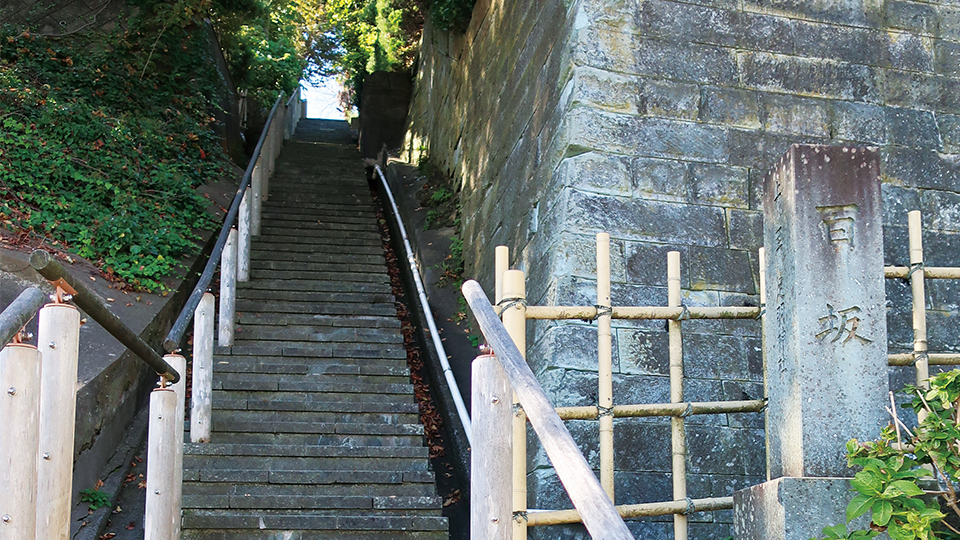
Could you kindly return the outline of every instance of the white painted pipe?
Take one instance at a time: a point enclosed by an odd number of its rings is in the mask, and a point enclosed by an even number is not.
[[[213,365],[214,321],[214,295],[210,293],[205,293],[195,311],[194,321],[191,422],[190,430],[192,443],[205,443],[210,442],[212,426],[212,387]]]
[[[173,530],[170,540],[179,540],[181,523],[182,491],[183,462],[184,425],[185,417],[186,361],[184,357],[178,354],[169,354],[164,356],[164,360],[182,375],[176,384],[169,385],[177,397],[176,407],[175,442],[173,449],[174,453],[173,482],[172,486],[173,496],[172,513],[174,517]]]
[[[40,452],[38,462],[36,531],[38,539],[51,540],[65,540],[69,538],[70,518],[72,507],[72,489],[79,338],[80,313],[74,306],[66,304],[48,304],[39,311],[38,346],[41,356],[40,414],[39,428]]]
[[[462,425],[469,443],[473,446],[471,420],[462,398],[459,388],[451,369],[430,307],[420,275],[418,266],[397,205],[388,183],[380,167],[376,164],[375,169],[381,180],[390,203],[400,231],[407,257],[417,289],[420,303],[422,307],[431,337],[438,354],[442,369],[453,399]]]
[[[40,354],[35,346],[23,344],[11,344],[0,350],[0,415],[5,429],[0,441],[0,470],[4,471],[4,485],[0,492],[0,540],[33,540],[36,536],[37,502],[37,458],[39,446],[39,431],[41,364]]]
[[[220,302],[218,345],[223,346],[229,346],[233,345],[235,314],[235,302],[237,267],[237,229],[231,229],[228,238],[221,255],[220,286]]]
[[[238,245],[237,282],[245,282],[249,281],[250,265],[251,237],[250,232],[251,207],[250,203],[252,190],[248,187],[245,191],[239,207],[238,224]]]
[[[177,398],[176,394],[171,388],[154,389],[150,398],[146,487],[146,504],[144,520],[145,540],[171,540],[175,530],[175,521],[179,521],[179,515],[174,515],[175,494],[173,485],[175,481],[174,468],[176,464]]]

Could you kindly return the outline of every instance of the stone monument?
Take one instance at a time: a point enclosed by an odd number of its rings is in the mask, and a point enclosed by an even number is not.
[[[888,420],[884,407],[888,400],[887,347],[878,153],[874,150],[841,146],[793,145],[766,177],[764,187],[764,243],[767,249],[767,303],[764,321],[764,365],[768,397],[767,424],[768,482],[735,494],[735,539],[804,540],[819,534],[822,527],[844,522],[844,509],[851,496],[845,477],[853,476],[845,460],[845,443],[850,439],[875,439]]]

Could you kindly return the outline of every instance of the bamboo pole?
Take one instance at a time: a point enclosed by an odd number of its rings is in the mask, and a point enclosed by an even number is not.
[[[589,465],[570,434],[566,429],[537,380],[498,318],[485,293],[476,281],[471,280],[464,283],[462,291],[487,341],[495,352],[510,384],[518,396],[531,423],[573,504],[581,513],[585,527],[594,540],[624,540],[633,538],[611,502],[595,477]]]
[[[766,284],[766,255],[764,246],[758,249],[759,297],[760,317],[761,329],[761,336],[765,335]],[[762,355],[763,369],[763,392],[764,402],[766,402],[768,395],[768,383],[766,375],[766,354]],[[771,480],[770,475],[770,459],[771,453],[767,447],[769,438],[765,437],[765,468],[767,480]],[[766,433],[770,433],[767,425],[767,417],[764,413],[764,425]]]
[[[596,238],[597,244],[597,307],[599,314],[598,321],[598,404],[600,412],[599,426],[600,482],[610,499],[615,502],[614,485],[614,442],[613,423],[612,340],[611,317],[612,313],[610,259],[610,239],[608,233],[598,233]]]
[[[956,353],[928,353],[928,365],[960,365],[960,354]],[[901,353],[897,354],[892,354],[888,355],[888,364],[891,366],[913,366],[916,359],[915,353]]]
[[[210,293],[205,293],[195,311],[194,326],[193,359],[191,404],[191,424],[190,428],[191,442],[196,443],[205,443],[210,442],[212,427],[212,389],[213,367],[214,319],[214,295]]]
[[[174,392],[177,398],[175,416],[175,439],[173,449],[174,453],[173,482],[171,487],[173,491],[173,502],[171,510],[173,514],[173,532],[169,540],[179,540],[181,525],[182,492],[183,462],[185,402],[185,385],[186,377],[181,377],[178,382],[169,386]],[[163,358],[180,373],[186,374],[186,361],[184,357],[178,354],[168,354]]]
[[[758,307],[740,307],[736,306],[708,307],[668,307],[654,306],[646,307],[614,306],[612,310],[612,319],[624,319],[645,320],[662,319],[666,320],[695,319],[756,319],[761,311]],[[594,320],[597,316],[598,311],[595,306],[527,306],[527,318],[541,320]]]
[[[38,342],[41,354],[40,418],[39,425],[40,454],[38,462],[36,530],[38,539],[49,540],[65,540],[69,539],[70,515],[72,508],[72,488],[80,317],[79,310],[72,305],[54,303],[45,305],[39,312]]]
[[[231,229],[221,256],[220,279],[220,303],[218,342],[218,346],[232,346],[234,334],[236,287],[237,259],[237,229]]]
[[[929,371],[927,357],[928,344],[927,339],[925,292],[923,269],[923,257],[921,213],[918,209],[908,213],[909,248],[910,267],[913,271],[910,275],[911,290],[913,303],[912,308],[912,317],[914,337],[913,349],[915,358],[916,384],[918,388],[929,388]],[[917,414],[920,421],[926,416],[925,410]]]
[[[923,267],[923,276],[928,279],[960,279],[960,267]],[[884,268],[884,274],[886,278],[892,278],[907,279],[910,275],[911,267],[906,267],[889,266]]]
[[[179,521],[179,512],[173,513],[176,502],[174,485],[175,481],[174,469],[176,465],[177,417],[176,410],[178,397],[175,392],[168,388],[157,388],[151,393],[149,409],[148,445],[146,487],[146,504],[144,522],[145,535],[143,540],[170,540],[174,536],[175,522]]]
[[[642,404],[614,405],[613,410],[613,417],[619,418],[638,417],[673,416],[684,416],[710,414],[762,412],[766,406],[766,400],[745,400],[743,401],[687,402],[663,404]],[[579,406],[577,407],[556,407],[556,413],[564,420],[596,420],[600,411],[594,406]]]
[[[616,510],[622,518],[647,517],[674,514],[688,515],[695,512],[724,510],[733,509],[733,497],[722,497],[720,498],[711,498],[650,503],[617,506]],[[579,523],[581,519],[577,510],[573,509],[566,510],[546,511],[531,512],[529,518],[530,526],[556,525],[560,524]]]
[[[17,343],[8,345],[0,350],[0,389],[3,393],[0,397],[0,418],[4,420],[5,432],[0,439],[0,467],[4,472],[4,485],[0,493],[0,540],[33,540],[36,536],[37,504],[37,458],[39,447],[39,427],[41,372],[41,359],[37,348],[31,345]]]
[[[251,188],[248,187],[245,191],[244,195],[241,200],[238,217],[238,235],[237,282],[246,282],[249,280],[251,243],[250,224],[251,212],[250,213]]]
[[[527,523],[518,516],[526,515],[527,506],[526,463],[527,446],[526,441],[526,416],[515,393],[512,393],[513,414],[512,427],[512,506],[513,512],[512,539],[521,540],[527,538]],[[511,304],[500,313],[505,328],[524,359],[526,350],[525,283],[524,271],[516,270],[507,270],[502,274],[503,286],[503,299]]]
[[[259,236],[261,229],[261,215],[262,211],[261,207],[262,197],[262,182],[261,178],[262,170],[261,164],[258,160],[251,175],[251,188],[252,198],[251,205],[250,230],[251,236]]]
[[[683,417],[671,417],[671,435],[673,486],[673,500],[686,500],[686,469],[685,465],[686,453],[685,428]],[[680,403],[684,402],[683,391],[683,366],[681,324],[679,320],[668,320],[669,348],[670,397],[672,403]],[[668,303],[671,308],[681,306],[680,265],[680,252],[672,251],[667,255],[668,291]],[[675,540],[686,540],[688,536],[687,516],[674,513],[674,532]]]
[[[503,299],[503,275],[509,268],[509,247],[501,245],[495,248],[495,309],[499,315],[501,311],[501,303]]]
[[[471,451],[471,540],[510,540],[512,531],[510,472],[511,439],[507,435],[513,416],[507,397],[511,391],[507,378],[496,357],[492,355],[481,355],[474,360],[472,367],[472,411],[474,442]]]

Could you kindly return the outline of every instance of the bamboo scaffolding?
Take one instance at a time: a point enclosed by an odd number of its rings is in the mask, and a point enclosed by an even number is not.
[[[598,392],[599,428],[600,477],[601,485],[611,500],[615,502],[614,489],[614,441],[612,409],[613,405],[612,344],[611,314],[610,240],[608,233],[600,233],[596,235],[597,249],[597,284],[598,336]]]
[[[686,468],[685,464],[686,454],[685,425],[683,417],[671,417],[671,440],[673,499],[679,501],[687,498],[686,485]],[[670,403],[683,403],[683,363],[681,325],[679,320],[668,320],[669,348]],[[675,251],[669,251],[667,257],[668,303],[670,307],[680,307],[682,302],[680,280],[680,253]],[[674,540],[688,540],[687,516],[680,514],[674,514]]]
[[[612,409],[612,417],[619,418],[656,417],[662,416],[683,417],[692,415],[738,413],[754,413],[763,411],[766,405],[766,400],[746,400],[742,401],[688,402],[677,403],[616,405]],[[556,407],[556,413],[564,420],[594,420],[598,418],[599,412],[598,406],[579,406],[577,407]]]
[[[513,461],[513,479],[512,484],[513,500],[512,504],[513,514],[513,540],[524,540],[527,536],[527,523],[518,517],[526,514],[527,487],[526,482],[526,427],[527,419],[515,392],[512,401],[514,410],[512,428],[513,438],[512,451]],[[517,270],[508,270],[503,273],[503,301],[508,302],[500,314],[504,325],[510,337],[524,360],[526,355],[525,278],[524,272]]]
[[[649,320],[654,319],[674,320],[697,319],[756,319],[760,313],[760,308],[754,307],[725,306],[721,307],[663,307],[659,306],[639,307],[615,306],[612,309],[611,319],[620,319]],[[597,318],[598,309],[594,306],[527,306],[527,318],[539,320],[593,320]]]
[[[625,519],[640,517],[647,517],[673,514],[685,516],[696,512],[707,511],[728,510],[733,508],[733,497],[722,497],[718,498],[710,498],[627,505],[620,505],[615,507],[620,516]],[[528,517],[530,526],[554,525],[576,523],[581,521],[578,510],[573,509],[567,510],[541,511],[531,512]]]
[[[909,251],[910,267],[913,271],[909,274],[912,294],[912,318],[914,337],[914,349],[917,386],[921,388],[929,388],[929,372],[927,356],[928,345],[927,340],[925,293],[924,274],[918,270],[923,269],[923,259],[921,213],[918,209],[908,213]],[[925,410],[917,414],[921,422],[926,415]]]

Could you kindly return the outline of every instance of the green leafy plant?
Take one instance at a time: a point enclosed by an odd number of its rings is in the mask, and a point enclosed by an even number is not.
[[[100,508],[110,507],[112,505],[111,496],[100,490],[95,488],[91,488],[80,491],[81,501],[89,504],[89,510],[96,510]]]
[[[864,443],[852,440],[847,443],[847,455],[850,466],[861,467],[850,483],[856,494],[846,508],[847,523],[870,512],[869,529],[848,531],[846,526],[838,525],[823,529],[824,538],[871,538],[884,531],[894,540],[960,539],[960,529],[950,523],[944,510],[950,511],[954,520],[960,517],[956,487],[960,479],[960,369],[936,375],[929,380],[930,389],[909,386],[904,390],[912,399],[904,406],[916,413],[919,419],[917,426],[912,430],[902,422],[892,408],[893,424],[883,429],[878,440]],[[935,489],[924,489],[923,478],[931,475],[939,486]]]

